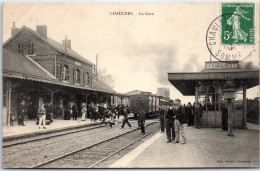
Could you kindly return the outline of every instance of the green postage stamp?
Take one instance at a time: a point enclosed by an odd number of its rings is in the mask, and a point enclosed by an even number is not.
[[[221,7],[222,17],[222,21],[221,40],[221,44],[225,45],[226,44],[248,45],[252,45],[255,44],[255,30],[254,32],[255,20],[254,16],[255,10],[255,4],[250,2],[246,3],[226,2],[228,3],[222,3]]]

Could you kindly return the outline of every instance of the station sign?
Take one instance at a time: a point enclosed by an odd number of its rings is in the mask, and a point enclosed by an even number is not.
[[[75,65],[80,66],[81,66],[81,63],[76,61],[75,60]]]
[[[217,61],[214,61],[210,62],[205,62],[205,69],[208,70],[214,70],[229,69],[238,69],[239,67],[239,61],[231,61],[225,62]]]

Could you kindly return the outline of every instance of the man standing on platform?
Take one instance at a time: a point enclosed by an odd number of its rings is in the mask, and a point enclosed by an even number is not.
[[[222,106],[222,118],[221,116],[222,120],[222,127],[221,131],[223,132],[224,131],[228,131],[228,109],[224,103]]]
[[[174,124],[174,120],[175,110],[173,106],[173,101],[170,101],[170,106],[166,112],[165,115],[165,124],[167,139],[168,140],[167,143],[171,142],[174,138],[175,140]]]
[[[165,132],[164,130],[164,126],[165,118],[164,120],[165,115],[164,117],[165,113],[165,108],[164,110],[162,104],[160,104],[159,113],[160,119],[161,131],[159,132]]]
[[[85,118],[87,110],[86,105],[84,102],[82,105],[82,109],[81,110],[82,116],[81,121],[85,121],[86,118]]]
[[[25,126],[24,123],[24,115],[25,115],[27,111],[27,107],[25,103],[25,100],[23,99],[20,104],[18,108],[18,125],[21,126]]]
[[[181,101],[178,99],[175,100],[177,108],[176,113],[174,124],[175,132],[175,139],[174,143],[179,143],[179,137],[180,133],[182,137],[182,141],[181,144],[186,144],[186,139],[184,133],[185,116],[185,110],[183,106],[181,105]]]
[[[201,106],[201,104],[197,103],[197,106],[195,108],[195,114],[197,123],[196,126],[197,129],[200,129],[201,125],[201,120],[203,112],[203,110]]]

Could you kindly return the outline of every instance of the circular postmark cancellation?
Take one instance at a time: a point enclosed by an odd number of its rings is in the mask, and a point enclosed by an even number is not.
[[[207,47],[211,55],[218,60],[224,62],[232,63],[232,61],[236,61],[243,60],[247,58],[251,57],[256,50],[255,39],[255,14],[254,16],[255,4],[253,3],[222,3],[222,14],[213,20],[210,24],[207,30],[206,37],[206,41]]]

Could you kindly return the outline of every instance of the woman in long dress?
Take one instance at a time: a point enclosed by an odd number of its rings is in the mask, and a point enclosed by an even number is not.
[[[243,40],[245,43],[247,40],[248,33],[247,33],[241,29],[240,24],[241,17],[242,18],[248,21],[251,19],[245,17],[245,16],[242,15],[247,13],[247,12],[241,9],[240,6],[237,6],[236,8],[236,12],[235,10],[233,14],[227,21],[227,24],[232,26],[233,30],[233,34],[232,39],[236,40],[233,42],[238,42],[238,40]]]

